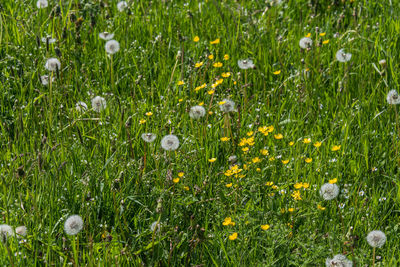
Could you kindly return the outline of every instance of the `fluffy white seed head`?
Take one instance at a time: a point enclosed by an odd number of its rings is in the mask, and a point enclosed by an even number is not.
[[[366,238],[370,246],[374,248],[379,248],[383,246],[385,244],[386,240],[386,236],[383,232],[378,230],[374,230],[369,233]]]
[[[205,116],[206,111],[204,107],[199,105],[191,107],[189,114],[190,118],[194,119],[198,119]]]
[[[386,100],[387,99],[388,104],[393,105],[395,105],[400,104],[400,97],[397,91],[396,90],[392,90],[388,92],[387,96]]]
[[[244,69],[244,70],[252,68],[253,68],[256,66],[252,63],[254,62],[250,59],[241,59],[243,60],[238,60],[238,65],[240,69]]]
[[[113,54],[117,53],[120,49],[120,46],[118,41],[114,40],[111,40],[107,41],[105,45],[105,49],[107,53],[112,55]]]
[[[154,142],[156,138],[156,134],[152,133],[143,133],[141,136],[141,137],[145,142],[149,143]]]
[[[221,111],[224,112],[231,112],[235,111],[235,103],[232,101],[228,99],[224,99],[222,102],[224,103],[219,105]]]
[[[331,200],[337,197],[339,193],[339,187],[335,184],[325,183],[327,184],[322,185],[322,186],[320,190],[320,194],[324,199],[325,200]]]
[[[352,55],[351,53],[345,53],[344,49],[341,49],[337,51],[336,55],[336,59],[340,62],[347,62],[351,59]]]
[[[48,1],[46,0],[38,0],[36,4],[37,8],[39,8],[39,9],[48,7]]]
[[[61,69],[61,65],[60,61],[56,58],[50,58],[46,61],[45,68],[49,71],[56,71],[57,69],[59,70]]]
[[[161,222],[155,221],[150,225],[150,229],[153,233],[155,231],[159,232],[161,228],[162,225]]]
[[[117,7],[120,12],[124,11],[124,9],[128,7],[128,6],[127,2],[123,1],[120,1],[117,5]]]
[[[306,49],[311,48],[311,47],[313,43],[312,39],[311,39],[308,37],[303,37],[301,40],[300,38],[299,45],[302,49]]]
[[[80,112],[86,111],[87,109],[88,108],[86,103],[82,101],[80,101],[76,103],[76,107],[75,105],[77,111]]]
[[[15,233],[19,236],[21,236],[25,237],[27,234],[27,227],[25,226],[20,226],[15,229]]]
[[[179,146],[179,140],[177,136],[173,135],[167,135],[163,137],[161,141],[161,146],[164,150],[168,151],[172,151],[176,150]]]
[[[93,98],[91,102],[92,102],[92,109],[97,112],[100,112],[106,108],[106,101],[103,97],[99,96],[97,96]]]
[[[103,39],[104,40],[108,40],[106,41],[113,39],[114,35],[113,33],[103,32],[101,33],[99,33],[99,38]]]
[[[83,226],[83,222],[82,218],[78,215],[73,215],[69,217],[68,217],[64,225],[64,230],[67,235],[75,235],[79,233],[82,230]]]
[[[345,255],[337,254],[339,255],[335,255],[332,259],[328,258],[326,260],[326,267],[352,267],[353,265],[352,261],[348,260]]]
[[[1,224],[0,227],[0,241],[4,243],[5,242],[6,242],[8,238],[14,236],[14,232],[12,227],[6,224]]]
[[[49,75],[42,75],[40,78],[42,85],[47,86],[49,84],[50,80],[50,79]],[[55,77],[52,77],[51,80],[53,82],[55,81]]]

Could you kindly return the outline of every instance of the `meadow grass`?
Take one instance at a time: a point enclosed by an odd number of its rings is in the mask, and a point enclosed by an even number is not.
[[[254,0],[220,1],[149,1],[145,0],[127,1],[128,7],[119,12],[116,1],[77,0],[49,1],[49,7],[38,9],[35,1],[3,0],[0,4],[0,142],[1,147],[0,192],[1,224],[27,227],[26,237],[9,237],[0,244],[0,264],[10,266],[50,265],[55,266],[180,266],[324,266],[326,258],[342,253],[357,266],[371,265],[374,252],[376,266],[400,266],[399,204],[400,200],[398,107],[387,103],[386,94],[399,86],[399,42],[400,26],[398,1],[258,1]],[[74,213],[83,218],[83,229],[76,235],[66,235],[63,222]],[[373,251],[365,238],[371,230],[382,230],[388,238],[384,246]],[[113,33],[121,49],[110,57],[105,50],[105,42],[98,35],[105,31]],[[339,197],[329,201],[323,199],[319,192],[322,185],[329,182],[340,186]],[[178,150],[164,151],[160,143],[163,136],[175,134],[180,142]],[[206,115],[196,121],[189,116],[190,108],[197,105],[205,107]],[[107,103],[104,109],[97,113],[90,103],[95,96],[102,96]],[[51,72],[45,69],[46,60],[53,57],[59,59],[62,67]],[[334,55],[342,48],[353,56],[348,62],[339,62]],[[256,67],[245,70],[239,68],[237,61],[250,58]],[[298,42],[307,35],[314,41],[310,49],[301,49]],[[235,101],[235,112],[223,112],[224,99]],[[153,143],[145,143],[140,136],[144,133],[153,133],[158,136]],[[78,111],[75,104],[84,101],[89,108]],[[42,75],[49,75],[49,85],[42,85]],[[56,39],[54,43],[46,41],[46,36]]]

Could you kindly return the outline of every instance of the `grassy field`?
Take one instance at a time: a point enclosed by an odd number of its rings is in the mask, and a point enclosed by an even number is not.
[[[399,88],[400,50],[400,2],[392,0],[377,1],[313,0],[308,1],[206,0],[179,1],[165,0],[130,0],[124,5],[112,0],[50,0],[46,1],[2,0],[0,4],[0,165],[0,251],[0,265],[5,266],[182,266],[351,266],[349,262],[330,258],[342,253],[355,266],[400,266],[400,188],[399,171],[400,129],[396,93],[387,94]],[[371,240],[366,237],[374,229],[386,234],[386,240]],[[168,135],[177,136],[180,145],[173,139],[162,139]],[[102,40],[111,37],[119,43]]]

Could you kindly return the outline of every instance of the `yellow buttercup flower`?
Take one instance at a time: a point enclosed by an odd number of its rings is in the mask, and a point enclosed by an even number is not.
[[[228,137],[223,137],[220,139],[222,142],[226,142],[230,140],[230,138]]]
[[[154,114],[151,112],[146,112],[145,115],[148,116],[152,116]]]
[[[145,119],[140,119],[139,122],[139,124],[143,124],[147,122],[146,121]]]
[[[231,76],[231,73],[229,72],[225,72],[220,75],[224,78],[227,78]]]
[[[223,222],[222,224],[225,226],[231,225],[234,226],[235,224],[236,223],[232,221],[231,217],[226,217]]]
[[[237,232],[233,233],[233,234],[229,236],[229,240],[233,241],[233,240],[237,239],[238,233]]]
[[[277,139],[278,139],[278,140],[283,138],[283,135],[279,133],[279,134],[274,135],[274,138]]]
[[[210,90],[206,92],[209,94],[210,95],[214,94],[215,90]]]
[[[262,155],[267,156],[269,153],[267,149],[261,149],[260,152]]]
[[[283,165],[284,164],[288,164],[289,163],[289,159],[285,160],[282,160]]]
[[[311,33],[308,33],[304,36],[307,37],[309,37],[307,38],[311,37]]]
[[[212,163],[216,161],[216,158],[212,158],[208,160],[211,164]]]
[[[334,145],[331,150],[333,151],[337,151],[340,150],[341,146],[342,145]]]
[[[178,183],[180,180],[180,178],[174,178],[173,181],[174,183]]]
[[[184,186],[184,190],[189,191],[189,187],[188,186]]]
[[[296,183],[294,186],[295,189],[299,189],[303,187],[303,183],[299,182],[301,183]]]
[[[184,175],[184,172],[178,172],[178,176],[181,177],[185,176]]]
[[[292,140],[290,143],[289,141],[289,146],[293,146],[294,144],[294,142]]]
[[[208,57],[208,59],[213,60],[214,59],[214,55],[212,54],[211,53]]]
[[[229,55],[227,54],[224,55],[224,60],[229,60]]]
[[[266,224],[265,225],[261,225],[261,229],[266,231],[267,230],[270,228],[270,225]]]
[[[261,161],[259,157],[256,157],[252,159],[252,162],[255,163],[261,162]]]
[[[335,179],[332,179],[328,181],[330,184],[334,184],[337,183],[338,179],[337,178],[333,178]]]
[[[327,40],[325,40],[321,43],[324,45],[328,44],[329,43],[329,39]]]
[[[216,39],[215,40],[210,42],[210,44],[219,44],[220,43],[220,39],[218,38]]]
[[[224,185],[228,188],[232,187],[233,184],[231,183]]]
[[[318,204],[317,208],[322,211],[326,209],[326,208],[322,206],[319,204]]]
[[[322,32],[324,33],[321,33],[318,35],[322,37],[326,35],[326,32]]]
[[[267,181],[265,185],[270,186],[272,186],[274,183],[271,181],[268,182]]]
[[[312,158],[306,158],[305,161],[307,163],[311,163],[312,162]]]
[[[289,207],[288,212],[292,212],[290,213],[294,212],[294,208],[290,208]]]
[[[321,142],[318,141],[313,144],[315,146],[313,147],[319,148],[321,146]]]
[[[198,68],[202,66],[203,64],[203,62],[198,62],[196,63],[195,64],[195,68]]]
[[[181,86],[179,85],[184,85],[186,83],[183,81],[178,81],[178,85]]]
[[[273,74],[275,75],[279,75],[281,72],[281,70],[276,70],[278,71],[274,71]]]
[[[311,139],[309,138],[304,138],[303,141],[303,143],[307,144],[311,142]]]
[[[306,188],[304,189],[309,188],[310,184],[309,186],[309,183],[303,183],[303,188]]]
[[[193,40],[194,42],[198,42],[199,41],[199,37],[197,36],[195,36]]]
[[[223,66],[222,62],[217,62],[213,64],[213,68],[214,67],[218,68]]]

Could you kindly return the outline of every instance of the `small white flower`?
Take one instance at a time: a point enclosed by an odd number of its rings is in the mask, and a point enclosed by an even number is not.
[[[323,185],[322,186],[320,190],[320,195],[326,200],[331,200],[337,197],[339,193],[339,187],[335,184],[334,184],[327,183]]]
[[[82,218],[78,215],[73,215],[69,217],[68,217],[64,225],[64,230],[67,235],[75,235],[79,233],[82,230],[83,226],[83,222]]]
[[[120,46],[118,41],[114,40],[111,40],[107,41],[105,45],[105,49],[108,54],[114,54],[120,50]]]
[[[79,112],[86,111],[88,107],[87,106],[85,102],[80,101],[76,103],[76,110]]]
[[[366,238],[370,246],[374,248],[379,248],[383,246],[385,244],[386,240],[386,236],[383,232],[378,230],[374,230],[369,233]]]
[[[156,134],[152,133],[143,133],[141,136],[141,137],[145,142],[150,143],[154,141],[155,141],[156,137]]]
[[[23,236],[23,237],[27,235],[27,227],[25,226],[20,226],[16,228],[15,231],[17,235],[22,236]]]
[[[38,0],[36,4],[37,8],[39,8],[39,9],[48,7],[48,1],[46,0]]]
[[[92,102],[92,109],[97,112],[100,112],[106,108],[106,101],[103,97],[97,96],[93,98],[91,102]]]
[[[0,241],[4,243],[5,242],[6,242],[8,238],[14,236],[14,232],[11,226],[10,226],[6,224],[1,224],[0,227]]]
[[[244,70],[252,68],[253,68],[256,66],[252,63],[254,62],[250,59],[244,59],[242,60],[238,60],[238,65],[240,69],[244,69]]]
[[[300,38],[299,45],[302,49],[306,49],[311,48],[311,47],[313,43],[312,39],[311,39],[308,37],[303,37],[301,40]]]
[[[220,109],[223,112],[227,112],[225,113],[235,111],[235,103],[233,101],[226,99],[225,99],[221,102],[223,103],[219,105]]]
[[[103,39],[104,40],[108,40],[106,41],[113,39],[114,35],[113,33],[103,32],[101,33],[99,33],[99,38]]]
[[[61,65],[60,61],[56,58],[49,58],[46,62],[45,67],[47,70],[52,71],[56,71],[57,69],[60,70],[61,66]]]
[[[387,99],[388,104],[393,105],[395,105],[400,104],[400,96],[398,94],[396,90],[392,90],[388,92],[387,96],[386,100]]]
[[[117,5],[117,7],[120,12],[124,11],[124,9],[128,7],[128,6],[127,2],[123,1],[120,1]]]
[[[340,62],[347,62],[351,59],[352,55],[351,53],[345,53],[344,49],[341,49],[337,51],[336,55],[336,59]]]
[[[337,254],[339,255],[335,255],[332,259],[328,258],[326,260],[326,266],[329,267],[352,267],[353,265],[352,261],[348,260],[345,255]]]
[[[52,36],[48,35],[45,37],[41,38],[41,41],[45,43],[47,43],[47,40],[49,44],[55,43],[56,41],[56,39],[51,37]]]
[[[190,112],[189,110],[189,114],[190,118],[194,119],[198,119],[202,117],[204,117],[206,112],[204,107],[199,105],[191,107]]]
[[[163,137],[161,141],[161,147],[165,150],[169,151],[173,151],[177,149],[179,146],[179,139],[174,135],[167,135]]]

